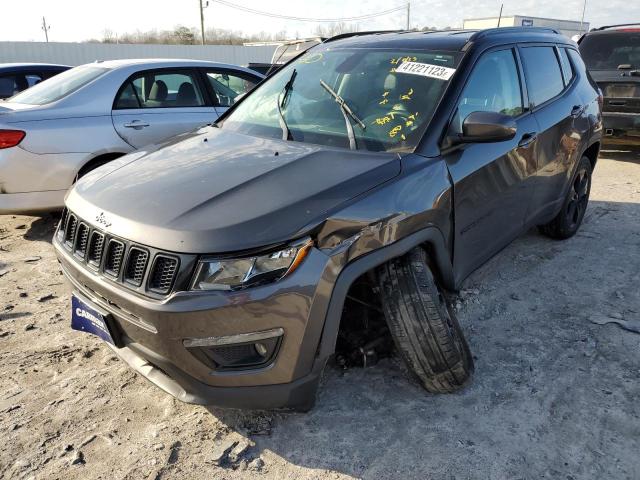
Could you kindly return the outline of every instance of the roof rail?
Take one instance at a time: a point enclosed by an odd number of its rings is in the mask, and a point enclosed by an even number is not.
[[[596,28],[591,29],[591,31],[598,31],[610,29],[615,29],[620,27],[639,26],[640,28],[640,23],[629,23],[627,24],[620,24],[603,26]]]
[[[349,32],[336,35],[325,39],[322,43],[327,43],[329,42],[351,37],[367,35],[374,34],[399,33],[404,32],[404,30],[374,30],[370,31]]]
[[[485,37],[497,34],[518,33],[549,33],[560,34],[560,32],[554,28],[546,27],[523,27],[517,26],[515,27],[498,27],[486,29],[478,31],[471,36],[469,40],[470,41],[478,40]]]

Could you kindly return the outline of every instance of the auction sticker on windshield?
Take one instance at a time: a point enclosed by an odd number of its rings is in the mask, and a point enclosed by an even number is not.
[[[401,73],[417,75],[444,80],[444,81],[449,80],[451,76],[455,73],[455,69],[437,65],[415,62],[404,62],[395,69],[396,73]]]

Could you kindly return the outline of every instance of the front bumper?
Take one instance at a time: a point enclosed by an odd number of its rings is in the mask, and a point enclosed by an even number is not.
[[[634,144],[640,144],[640,114],[634,113],[603,112],[603,119],[605,135],[602,140],[609,143]]]
[[[313,249],[299,268],[289,276],[276,283],[235,292],[176,292],[163,299],[154,299],[129,290],[88,269],[54,237],[54,246],[63,270],[75,289],[113,317],[118,333],[124,344],[122,348],[112,347],[132,368],[166,392],[185,402],[239,408],[292,408],[304,410],[312,406],[322,370],[328,357],[319,355],[319,345],[337,270],[329,257],[319,250]],[[185,347],[183,340],[212,337],[222,337],[279,328],[285,330],[278,350],[270,363],[259,368],[217,371]]]

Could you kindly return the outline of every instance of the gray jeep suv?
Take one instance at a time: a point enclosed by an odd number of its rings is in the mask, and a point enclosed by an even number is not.
[[[445,296],[473,271],[532,225],[553,238],[568,238],[577,231],[584,215],[602,133],[598,91],[590,81],[575,44],[553,30],[528,28],[504,28],[484,31],[372,33],[333,37],[293,60],[231,108],[215,125],[177,137],[158,149],[129,154],[84,176],[69,193],[54,244],[64,272],[73,285],[72,328],[99,335],[134,369],[167,392],[186,402],[245,408],[311,408],[324,365],[333,356],[339,331],[351,320],[343,314],[346,298],[357,298],[353,288],[365,277],[381,307],[398,352],[429,392],[451,392],[467,384],[473,370],[472,356]]]

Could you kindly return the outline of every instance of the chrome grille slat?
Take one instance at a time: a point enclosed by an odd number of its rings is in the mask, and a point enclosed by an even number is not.
[[[94,230],[91,234],[87,258],[87,263],[97,269],[100,265],[102,258],[105,236],[98,231]]]
[[[173,285],[178,269],[178,260],[175,258],[162,255],[156,255],[150,276],[149,289],[156,292],[164,294],[169,292]]]
[[[148,258],[148,252],[136,247],[132,247],[130,250],[124,276],[124,280],[137,286],[141,285],[143,280]]]
[[[112,238],[107,245],[106,253],[105,255],[104,272],[109,275],[115,277],[119,277],[121,266],[122,266],[125,249],[125,245],[118,240]]]
[[[74,244],[74,254],[83,259],[84,259],[86,254],[89,235],[89,227],[84,223],[80,223],[77,228]]]
[[[65,207],[62,212],[60,222],[59,221],[57,232],[58,238],[63,238],[65,230],[67,218],[68,218],[68,211]]]
[[[96,275],[120,284],[139,293],[153,297],[166,296],[171,292],[179,276],[181,264],[181,255],[160,251],[151,247],[135,244],[125,239],[109,235],[104,231],[94,227],[71,211],[64,209],[55,241],[62,245],[74,261],[83,265],[85,269],[90,270]]]
[[[64,238],[64,243],[67,248],[71,249],[73,245],[75,239],[75,235],[78,221],[76,215],[70,214],[66,223]]]

